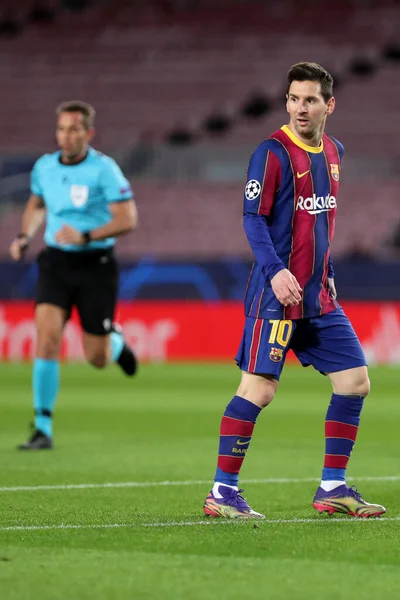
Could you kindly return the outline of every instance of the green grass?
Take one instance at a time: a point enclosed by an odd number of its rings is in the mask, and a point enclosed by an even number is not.
[[[115,367],[99,373],[86,366],[63,366],[61,390],[56,412],[54,452],[19,453],[13,448],[29,434],[26,426],[31,418],[30,367],[1,365],[0,438],[1,467],[0,488],[0,600],[80,600],[137,599],[234,600],[238,599],[343,600],[353,596],[360,600],[372,600],[400,595],[400,521],[400,517],[399,370],[388,368],[370,369],[373,390],[366,403],[358,440],[348,471],[366,499],[386,505],[390,520],[359,521],[341,517],[325,518],[316,514],[311,505],[323,458],[323,423],[330,392],[329,381],[309,369],[286,367],[277,398],[261,416],[241,474],[246,496],[253,507],[267,515],[267,522],[230,523],[204,520],[201,507],[214,475],[220,415],[235,391],[239,374],[234,365],[145,365],[134,382],[123,378]],[[10,490],[4,488],[66,485],[83,484],[81,488]],[[88,484],[122,483],[143,482],[141,486],[84,487]],[[278,478],[290,480],[285,482],[265,481]],[[387,481],[374,478],[395,476]]]

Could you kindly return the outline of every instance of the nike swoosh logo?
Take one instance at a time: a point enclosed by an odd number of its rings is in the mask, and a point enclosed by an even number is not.
[[[299,178],[299,179],[303,177],[310,172],[309,171],[308,169],[307,171],[306,171],[302,173],[299,173],[297,170],[297,178]]]
[[[246,445],[250,443],[250,440],[246,441],[241,441],[239,438],[236,442],[237,445]]]

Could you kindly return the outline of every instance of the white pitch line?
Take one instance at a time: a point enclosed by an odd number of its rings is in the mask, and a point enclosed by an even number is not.
[[[202,521],[139,523],[90,524],[86,525],[65,524],[38,526],[16,526],[0,527],[0,532],[7,532],[18,531],[22,532],[35,531],[58,530],[104,529],[143,528],[190,527],[194,526],[213,525],[211,526],[242,524],[246,523],[249,524],[249,520],[241,520],[240,522],[233,520],[202,520]],[[400,516],[395,517],[371,518],[354,518],[350,519],[344,518],[321,518],[277,519],[251,520],[252,526],[256,523],[277,524],[344,524],[342,523],[351,524],[363,522],[367,522],[400,521]]]
[[[134,481],[128,482],[90,483],[76,484],[62,484],[50,485],[28,486],[20,486],[0,487],[0,492],[44,491],[61,490],[109,489],[118,488],[140,488],[163,487],[181,486],[204,485],[211,485],[211,480],[194,480],[172,481],[163,481],[153,482],[149,481],[145,482],[136,482]],[[241,480],[240,484],[282,484],[305,483],[315,483],[321,480],[318,478],[268,478],[266,479],[247,479]],[[347,480],[366,481],[400,481],[400,476],[363,476],[359,477],[351,477]]]

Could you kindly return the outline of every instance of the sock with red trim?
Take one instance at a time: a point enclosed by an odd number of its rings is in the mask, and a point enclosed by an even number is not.
[[[218,463],[215,478],[216,483],[234,487],[238,485],[239,472],[248,449],[256,420],[261,410],[258,406],[239,396],[234,396],[226,408],[221,422],[220,431],[220,439],[218,459]]]
[[[345,483],[346,468],[357,436],[360,420],[360,416],[364,400],[364,396],[332,394],[331,401],[327,412],[325,424],[325,454],[324,467],[322,473],[321,487],[327,491],[330,491],[336,487]]]

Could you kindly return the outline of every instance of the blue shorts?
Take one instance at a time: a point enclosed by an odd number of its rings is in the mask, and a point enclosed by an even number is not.
[[[366,365],[366,359],[359,340],[349,320],[340,307],[324,315],[311,318],[291,321],[287,320],[259,319],[251,317],[246,317],[244,332],[240,346],[235,359],[240,369],[251,373],[268,374],[279,380],[288,350],[292,349],[303,366],[312,366],[322,373],[336,372]]]

